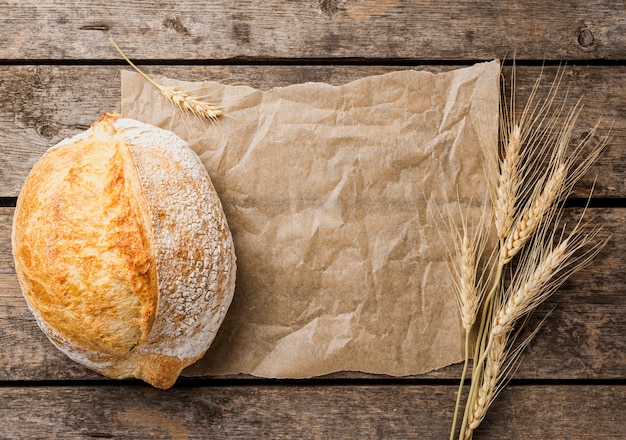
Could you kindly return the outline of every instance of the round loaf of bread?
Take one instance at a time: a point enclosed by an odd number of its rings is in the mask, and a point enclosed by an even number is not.
[[[24,296],[40,327],[54,345],[72,359],[104,375],[114,378],[140,378],[158,388],[168,388],[174,384],[182,369],[202,357],[212,342],[231,302],[234,290],[236,266],[232,237],[219,199],[205,168],[187,143],[169,131],[113,114],[105,114],[86,131],[51,148],[36,164],[28,176],[19,195],[14,219],[12,239],[16,270]]]

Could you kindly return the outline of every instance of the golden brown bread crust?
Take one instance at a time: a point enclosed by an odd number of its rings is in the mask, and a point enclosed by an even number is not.
[[[50,328],[77,346],[102,353],[119,355],[127,353],[148,336],[155,314],[158,295],[151,225],[137,170],[133,168],[130,150],[123,140],[110,142],[112,127],[104,123],[86,140],[50,150],[36,165],[25,182],[16,210],[17,221],[14,229],[15,255],[19,277],[26,299]]]
[[[202,164],[186,143],[170,132],[114,115],[104,115],[90,130],[49,150],[31,172],[18,199],[13,232],[14,259],[23,292],[42,330],[57,347],[73,359],[101,373],[114,378],[138,377],[160,388],[167,388],[173,384],[183,368],[199,359],[209,347],[232,300],[236,266],[232,239],[218,197]]]

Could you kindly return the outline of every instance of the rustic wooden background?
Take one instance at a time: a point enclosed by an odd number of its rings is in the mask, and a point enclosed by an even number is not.
[[[459,365],[421,376],[396,379],[355,373],[340,373],[312,380],[266,380],[244,377],[181,379],[174,388],[162,392],[136,381],[110,381],[68,360],[49,343],[37,327],[19,291],[10,250],[11,224],[16,198],[27,172],[49,146],[88,127],[102,112],[120,109],[119,70],[128,68],[107,40],[112,37],[146,72],[191,80],[209,78],[228,84],[247,84],[261,89],[311,80],[338,84],[368,75],[409,68],[441,71],[496,58],[517,59],[518,99],[523,102],[542,65],[549,79],[566,62],[563,84],[574,97],[584,94],[585,107],[573,138],[578,141],[602,115],[612,126],[612,137],[605,155],[577,187],[567,215],[575,217],[597,175],[591,213],[613,238],[592,266],[566,283],[546,305],[555,309],[525,357],[513,381],[500,396],[477,433],[477,438],[538,439],[626,439],[626,271],[623,263],[626,243],[626,2],[613,0],[480,1],[410,0],[202,1],[198,0],[109,2],[34,0],[0,1],[0,318],[0,438],[267,438],[364,439],[447,438],[460,371]]]

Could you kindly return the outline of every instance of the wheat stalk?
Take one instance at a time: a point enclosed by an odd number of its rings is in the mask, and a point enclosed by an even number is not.
[[[484,226],[485,216],[484,210],[479,225],[474,235],[470,237],[467,226],[467,222],[464,218],[462,225],[462,236],[456,238],[456,257],[453,261],[457,263],[452,268],[454,290],[461,317],[461,321],[465,331],[465,354],[462,378],[466,376],[469,363],[470,337],[472,329],[478,315],[480,305],[484,296],[483,280],[484,272],[479,280],[476,275],[479,271],[479,258],[483,253],[487,240],[486,230]],[[463,379],[458,388],[456,407],[451,432],[451,440],[455,433],[463,386]]]
[[[111,38],[110,41],[127,63],[148,81],[158,89],[175,107],[183,111],[188,112],[202,119],[205,119],[211,122],[215,122],[220,117],[224,115],[223,111],[220,107],[201,98],[193,95],[187,91],[175,86],[167,86],[160,84],[146,74],[132,62]]]
[[[465,337],[464,364],[462,374],[462,380],[458,388],[456,407],[452,426],[451,437],[456,429],[456,425],[458,417],[458,410],[462,393],[463,385],[463,381],[467,373],[469,362],[470,339],[471,331],[477,316],[482,296],[481,291],[477,285],[476,278],[478,253],[476,251],[476,245],[479,241],[472,242],[469,238],[464,222],[463,235],[461,241],[460,246],[457,250],[457,280],[454,284],[456,297],[460,312],[462,324],[465,330]]]

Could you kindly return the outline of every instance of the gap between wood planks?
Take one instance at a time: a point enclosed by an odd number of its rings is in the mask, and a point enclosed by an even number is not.
[[[238,65],[245,66],[261,65],[266,66],[342,66],[346,65],[371,66],[428,66],[432,65],[449,66],[469,66],[483,62],[491,61],[493,58],[487,59],[441,60],[435,59],[399,58],[363,58],[359,57],[325,58],[275,58],[253,57],[235,57],[220,59],[151,59],[131,58],[137,65],[152,66],[234,66]],[[0,65],[11,66],[44,66],[48,65],[61,66],[128,66],[123,60],[117,58],[96,60],[80,59],[0,59]],[[527,67],[556,67],[565,65],[576,66],[605,67],[626,66],[626,58],[624,59],[547,59],[543,60],[529,59],[515,59],[516,66]],[[501,59],[504,66],[512,66],[512,58]]]
[[[565,205],[565,208],[582,208],[586,207],[591,208],[605,209],[610,208],[626,208],[626,199],[620,198],[609,198],[603,197],[593,198],[593,197],[589,200],[582,198],[574,198],[568,199]],[[16,205],[17,197],[0,197],[0,207],[14,208]]]
[[[174,387],[179,388],[245,387],[261,387],[265,386],[298,388],[355,386],[382,387],[398,386],[435,387],[447,386],[458,387],[459,379],[445,379],[410,377],[406,378],[398,377],[377,376],[371,378],[319,377],[303,379],[282,379],[260,378],[248,376],[241,377],[213,378],[185,377],[181,375]],[[23,388],[28,387],[65,387],[70,386],[93,387],[150,387],[142,381],[133,379],[114,380],[103,377],[102,379],[83,380],[79,379],[17,381],[0,381],[0,388],[7,387]],[[626,386],[626,378],[616,379],[513,379],[508,382],[507,387],[562,386]],[[465,381],[465,385],[469,385],[470,381],[469,376]]]

